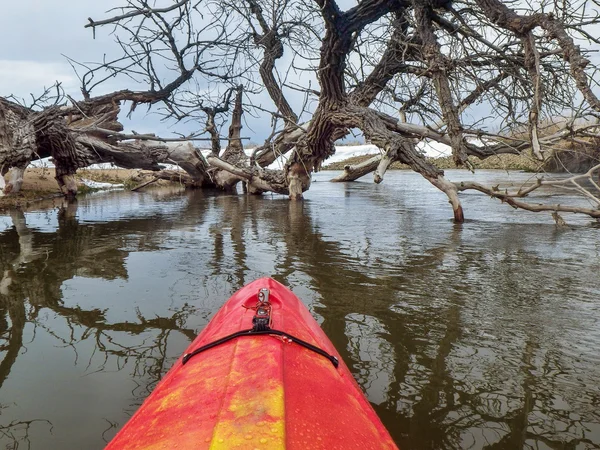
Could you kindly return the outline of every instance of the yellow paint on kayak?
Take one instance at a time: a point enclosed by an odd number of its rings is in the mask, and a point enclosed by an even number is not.
[[[248,449],[266,449],[281,450],[285,449],[285,417],[283,380],[281,367],[282,349],[279,340],[268,338],[245,338],[237,341],[229,377],[227,390],[209,450]]]

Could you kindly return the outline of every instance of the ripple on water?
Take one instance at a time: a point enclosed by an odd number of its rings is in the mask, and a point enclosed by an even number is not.
[[[52,420],[53,429],[36,422],[28,432],[33,448],[97,448],[122,424],[228,296],[246,282],[267,274],[289,285],[308,305],[338,349],[397,442],[404,448],[484,448],[496,442],[498,448],[576,448],[578,441],[600,446],[600,355],[600,229],[569,215],[570,228],[558,231],[549,215],[520,213],[478,194],[463,197],[468,221],[462,225],[453,225],[446,199],[418,175],[393,172],[380,187],[366,182],[341,184],[315,183],[302,203],[291,203],[276,196],[255,197],[152,191],[144,194],[116,193],[83,199],[74,207],[0,218],[0,259],[3,263],[0,303],[0,349],[11,349],[5,380],[0,379],[3,417],[7,421]],[[467,176],[462,172],[447,171],[449,179]],[[515,174],[515,183],[527,178],[527,174]],[[117,425],[106,433],[106,420]]]

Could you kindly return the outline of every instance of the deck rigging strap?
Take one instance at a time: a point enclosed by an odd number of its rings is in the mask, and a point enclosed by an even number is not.
[[[339,364],[338,358],[311,344],[287,333],[279,330],[272,329],[260,330],[253,329],[255,328],[236,332],[205,345],[183,356],[182,364],[185,365],[193,356],[222,344],[236,338],[246,336],[269,335],[275,335],[284,337],[297,344],[325,357],[337,368]]]
[[[205,345],[183,356],[182,363],[184,365],[194,356],[200,353],[236,338],[245,336],[272,335],[280,336],[305,348],[325,357],[332,362],[336,369],[339,364],[338,358],[311,344],[285,332],[271,328],[272,322],[271,311],[272,313],[272,306],[270,302],[270,291],[266,288],[261,288],[258,292],[256,305],[251,307],[243,306],[244,308],[254,310],[255,314],[252,320],[253,328],[236,332]]]

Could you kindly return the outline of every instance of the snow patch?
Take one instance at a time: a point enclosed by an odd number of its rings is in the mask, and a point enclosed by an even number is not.
[[[366,144],[364,145],[342,146],[336,146],[336,153],[326,160],[325,164],[337,163],[357,156],[364,156],[382,154],[382,152],[377,146],[370,144]]]
[[[324,164],[341,162],[353,157],[375,155],[384,153],[381,149],[372,144],[362,144],[364,145],[341,146],[336,146],[336,153],[327,159]],[[421,141],[416,145],[417,150],[426,156],[432,158],[436,158],[445,157],[451,155],[451,147],[441,143],[433,141]],[[288,158],[282,156],[276,159],[268,168],[273,169],[282,169]],[[249,157],[255,149],[246,149],[245,152]]]
[[[325,164],[337,163],[358,156],[364,156],[381,154],[383,151],[373,144],[362,144],[364,145],[341,146],[336,146],[336,153],[326,160]],[[416,146],[417,150],[428,157],[434,158],[445,157],[451,155],[451,148],[447,145],[433,141],[421,141]],[[54,166],[48,157],[43,159],[34,161],[29,165],[32,167],[44,167],[53,168]],[[111,163],[101,163],[92,165],[85,168],[93,170],[98,169],[102,170],[117,169],[119,168]],[[281,155],[272,164],[267,167],[270,169],[282,169],[287,161],[287,157]],[[179,166],[172,164],[161,164],[161,166],[168,170],[182,170]],[[211,153],[211,149],[198,149],[205,158]],[[251,156],[255,149],[247,147],[244,151],[247,156]],[[182,143],[176,143],[178,146]]]
[[[88,170],[117,170],[122,168],[117,166],[112,163],[100,163],[88,166],[83,169]],[[53,168],[56,166],[51,162],[50,158],[42,158],[44,159],[35,160],[30,163],[29,167],[40,168]],[[178,165],[170,164],[161,164],[162,167],[168,170],[182,170]]]
[[[448,156],[452,154],[451,147],[445,144],[434,141],[422,140],[424,141],[419,142],[416,147],[419,152],[423,153],[426,157],[435,158],[439,158]]]
[[[81,179],[81,181],[86,187],[94,189],[107,190],[124,189],[124,185],[122,184],[117,184],[101,182],[98,182],[83,178],[85,179]]]

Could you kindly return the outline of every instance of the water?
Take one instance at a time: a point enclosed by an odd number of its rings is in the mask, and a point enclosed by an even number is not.
[[[279,196],[246,197],[160,189],[140,194],[117,192],[86,196],[75,205],[59,205],[43,212],[13,212],[0,220],[0,448],[63,449],[99,449],[115,434],[226,298],[242,285],[267,274],[286,284],[305,302],[342,355],[397,443],[406,449],[466,448],[471,449],[600,449],[600,227],[587,218],[565,215],[569,228],[557,228],[550,216],[517,211],[479,194],[462,195],[467,221],[462,225],[453,224],[447,199],[416,174],[394,171],[381,186],[367,181],[337,185],[325,182],[332,174],[320,173],[303,203],[291,203]],[[477,177],[507,179],[507,172],[480,172]],[[512,173],[509,179],[516,183],[529,175]],[[450,171],[451,180],[474,176]]]

